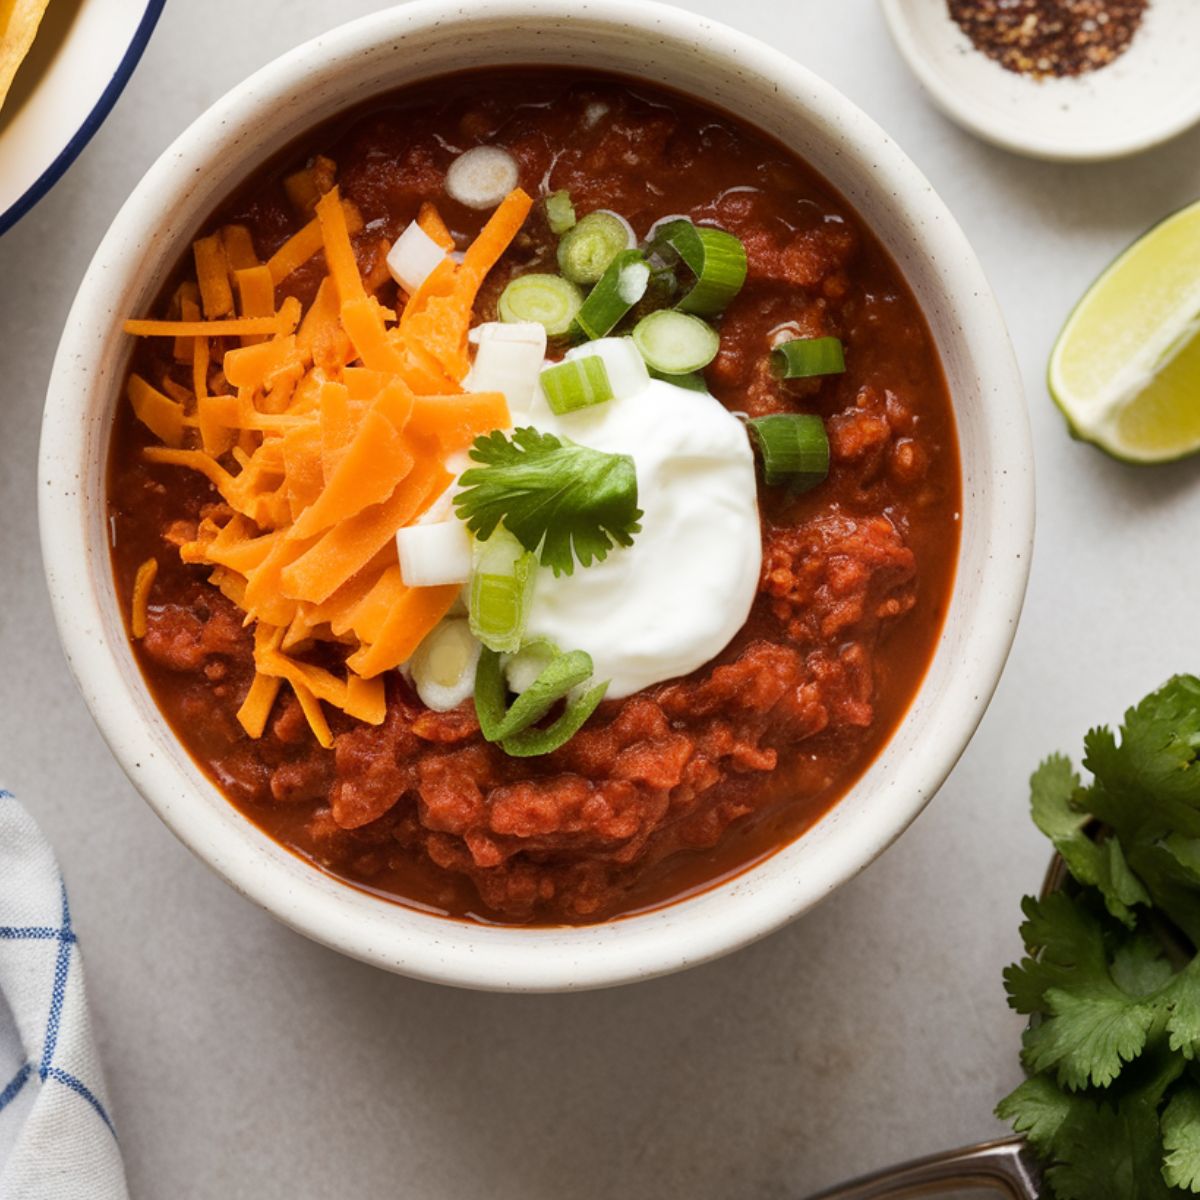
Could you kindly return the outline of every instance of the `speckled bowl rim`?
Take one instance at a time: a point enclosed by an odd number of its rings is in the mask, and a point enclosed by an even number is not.
[[[809,909],[878,856],[922,810],[956,762],[981,718],[1003,669],[1023,601],[1033,534],[1032,451],[1021,385],[1004,324],[974,253],[931,186],[881,129],[830,86],[776,50],[722,25],[664,5],[628,0],[486,0],[468,5],[421,0],[346,24],[273,62],[214,104],[153,165],[114,220],[79,289],[56,357],[45,411],[39,469],[39,503],[43,556],[53,607],[66,657],[97,724],[130,779],[173,833],[240,892],[310,938],[362,960],[421,979],[490,990],[564,991],[630,982],[682,969],[746,945]],[[486,62],[578,62],[650,76],[717,102],[777,134],[779,129],[862,210],[902,266],[932,322],[955,397],[964,467],[964,530],[954,596],[930,673],[900,728],[856,787],[803,837],[732,881],[665,908],[596,927],[523,929],[454,922],[387,902],[338,882],[278,846],[223,800],[175,739],[150,697],[125,639],[105,545],[104,467],[111,421],[130,347],[119,330],[120,317],[145,308],[198,223],[255,157],[322,116],[339,76],[364,99],[404,70],[416,77],[480,48]]]

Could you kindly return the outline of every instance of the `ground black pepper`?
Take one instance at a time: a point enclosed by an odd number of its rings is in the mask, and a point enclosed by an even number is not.
[[[1127,49],[1151,0],[948,0],[950,14],[979,50],[1010,71],[1038,77],[1073,77],[1108,65]]]

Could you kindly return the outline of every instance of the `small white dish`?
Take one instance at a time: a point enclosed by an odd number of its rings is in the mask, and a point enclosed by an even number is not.
[[[69,664],[97,723],[130,778],[177,837],[243,894],[316,941],[389,970],[432,981],[493,990],[564,991],[635,981],[701,963],[755,940],[812,907],[878,856],[920,813],[963,752],[998,682],[1021,611],[1033,537],[1033,457],[1020,377],[998,307],[967,239],[928,182],[885,132],[829,85],[777,50],[687,11],[641,0],[418,0],[343,25],[268,65],[213,105],[162,154],[115,218],[80,287],[54,363],[43,426],[38,478],[42,548],[55,615]],[[800,838],[735,878],[666,907],[596,926],[523,928],[447,920],[347,886],[288,852],[241,815],[201,772],[160,714],[133,659],[115,592],[107,544],[106,469],[109,440],[132,344],[120,327],[125,314],[147,311],[198,227],[236,185],[312,126],[377,93],[456,70],[542,63],[649,78],[725,108],[795,148],[843,194],[891,252],[921,304],[943,362],[955,409],[963,475],[962,543],[952,599],[933,661],[912,706],[885,748],[847,795]]]
[[[0,235],[9,228],[42,197],[74,161],[103,122],[137,65],[165,4],[165,0],[84,0],[75,4],[50,3],[26,60],[22,63],[0,113]]]
[[[1176,136],[1200,120],[1200,5],[1194,0],[1150,0],[1141,25],[1127,51],[1106,67],[1076,77],[1037,79],[1007,70],[978,50],[950,16],[947,0],[880,0],[896,46],[933,100],[949,117],[983,139],[1018,153],[1059,161],[1100,161],[1140,152]]]

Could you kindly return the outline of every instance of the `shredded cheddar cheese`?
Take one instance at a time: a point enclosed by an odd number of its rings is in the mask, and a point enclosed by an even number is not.
[[[136,639],[145,638],[147,631],[147,615],[149,594],[157,575],[158,567],[157,559],[151,558],[143,562],[138,568],[132,590],[131,613],[130,627],[132,636]]]
[[[246,227],[229,224],[194,243],[195,280],[181,284],[170,304],[174,319],[126,321],[131,335],[174,338],[172,358],[189,385],[167,373],[157,384],[132,374],[127,391],[135,414],[160,443],[144,449],[146,462],[201,472],[219,493],[227,515],[202,519],[193,539],[178,546],[182,561],[209,568],[209,581],[239,608],[254,631],[255,677],[236,715],[249,737],[262,737],[282,684],[291,688],[317,741],[328,748],[334,737],[323,704],[371,725],[385,720],[384,673],[404,663],[453,604],[458,586],[411,588],[401,580],[395,541],[396,530],[417,520],[453,480],[445,462],[481,434],[509,423],[504,395],[464,393],[461,385],[468,369],[467,336],[478,286],[525,221],[532,201],[518,189],[501,204],[459,264],[447,258],[397,315],[378,301],[359,267],[353,238],[364,225],[356,207],[340,198],[331,161],[322,158],[284,182],[296,209],[312,219],[262,262]],[[278,301],[279,285],[321,252],[327,272],[306,309],[293,297]],[[133,591],[131,629],[136,638],[145,634],[147,597],[158,565],[152,558],[139,569]],[[345,647],[345,666],[339,674],[304,660],[305,651],[320,642]],[[418,220],[447,249],[454,244],[434,206],[424,205]]]
[[[431,203],[427,201],[422,203],[418,214],[417,223],[426,235],[445,252],[449,253],[455,250],[454,240],[436,207]]]
[[[259,334],[272,335],[279,331],[279,319],[274,315],[263,318],[250,317],[239,319],[211,320],[129,320],[123,325],[126,333],[141,337],[164,336],[189,339],[197,336],[218,337]]]

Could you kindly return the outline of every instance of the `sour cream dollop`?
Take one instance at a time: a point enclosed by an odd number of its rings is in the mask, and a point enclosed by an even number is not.
[[[538,569],[526,637],[548,639],[564,650],[583,649],[593,657],[595,680],[610,680],[608,698],[619,698],[697,669],[717,655],[745,622],[756,594],[761,566],[761,542],[754,457],[744,425],[713,397],[648,377],[638,389],[592,408],[561,416],[551,412],[539,394],[523,422],[602,451],[632,455],[636,468],[643,527],[630,548],[615,547],[604,561],[556,578],[549,569]]]

